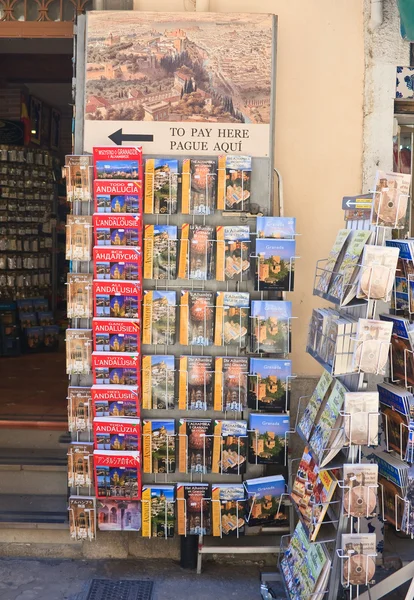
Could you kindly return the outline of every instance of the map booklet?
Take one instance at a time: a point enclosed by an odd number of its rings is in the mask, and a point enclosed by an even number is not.
[[[175,521],[175,485],[144,484],[142,490],[142,498],[141,502],[142,510],[142,537],[151,538],[174,537]]]

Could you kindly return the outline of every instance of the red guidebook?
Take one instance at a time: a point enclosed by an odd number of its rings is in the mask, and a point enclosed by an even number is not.
[[[136,247],[142,249],[142,216],[139,214],[135,215],[131,214],[95,214],[93,217],[94,241],[94,245],[98,247],[116,247],[120,246],[127,247]]]
[[[141,358],[139,354],[121,353],[109,353],[93,352],[92,357],[92,363],[93,379],[94,385],[118,385],[137,386],[141,390]]]
[[[94,433],[94,448],[98,450],[129,451],[141,451],[141,426],[139,418],[109,418],[105,417],[94,419],[93,427]]]
[[[94,450],[95,493],[97,498],[116,498],[118,499],[127,498],[131,500],[139,500],[141,497],[141,457],[140,452],[105,451],[99,450]]]
[[[138,281],[103,281],[95,280],[93,283],[94,307],[94,317],[105,317],[129,319],[136,319],[140,320],[141,316],[142,282]]]
[[[94,278],[98,280],[109,280],[140,281],[142,278],[142,251],[138,248],[126,248],[122,247],[118,248],[114,247],[108,248],[95,247],[93,250],[94,274]]]
[[[93,414],[94,418],[105,417],[140,417],[140,403],[139,388],[135,386],[99,385],[94,385],[91,389],[91,395]]]
[[[101,215],[117,214],[142,215],[142,196],[143,194],[142,181],[112,180],[101,180],[94,180],[94,208],[95,212]]]
[[[109,179],[124,180],[143,180],[143,170],[142,147],[112,146],[106,147],[93,147],[94,180],[101,179],[107,180]]]
[[[117,352],[140,353],[141,345],[141,330],[139,320],[116,319],[104,318],[94,318],[92,323],[93,337],[93,350],[100,352]]]

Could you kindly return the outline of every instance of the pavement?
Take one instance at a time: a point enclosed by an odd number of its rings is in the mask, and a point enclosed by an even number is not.
[[[5,558],[0,560],[0,600],[86,600],[90,580],[94,578],[125,579],[148,579],[154,582],[152,600],[218,600],[222,599],[253,600],[260,600],[260,567],[253,563],[221,564],[214,562],[204,562],[202,575],[183,569],[174,561],[166,559],[130,560],[81,560],[19,559]]]

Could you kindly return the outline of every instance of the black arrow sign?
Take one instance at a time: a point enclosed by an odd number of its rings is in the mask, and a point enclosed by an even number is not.
[[[153,142],[155,137],[151,134],[123,134],[122,128],[108,136],[110,140],[114,142],[116,145],[120,146],[124,142]]]

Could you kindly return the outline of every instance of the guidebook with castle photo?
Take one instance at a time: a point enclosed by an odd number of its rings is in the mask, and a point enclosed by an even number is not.
[[[286,494],[286,483],[282,475],[271,476],[245,480],[248,502],[247,514],[249,515],[248,524],[250,527],[267,525],[272,526],[286,526],[289,520],[288,511],[283,502],[283,494]]]
[[[291,361],[266,358],[251,358],[248,380],[248,404],[250,409],[281,412],[288,411],[290,396]]]
[[[142,444],[143,450],[142,454],[143,468],[143,473],[174,473],[176,464],[176,454],[175,450],[176,444],[175,427],[175,423],[174,419],[144,419],[142,426]]]
[[[264,352],[268,353],[283,354],[290,352],[290,320],[292,316],[292,303],[288,301],[259,301],[253,300],[251,303],[251,349],[253,353],[260,353]]]
[[[103,147],[93,147],[93,154],[94,176],[95,180],[143,180],[143,171],[142,148],[129,146],[103,146]]]
[[[261,291],[273,290],[280,291],[293,291],[294,287],[294,262],[296,251],[296,244],[295,240],[257,239],[256,244],[257,267],[255,281],[255,289]]]
[[[246,501],[245,490],[243,484],[218,484],[214,483],[212,486],[211,498],[212,497],[211,507],[212,517],[212,535],[217,537],[228,536],[238,536],[244,533],[245,520],[246,514]]]
[[[93,381],[95,385],[114,385],[136,386],[141,387],[141,369],[140,358],[138,354],[113,352],[111,353],[93,352],[92,357],[92,361]]]
[[[213,356],[181,356],[179,365],[179,385],[178,404],[180,410],[200,410],[205,411],[214,407],[214,369]]]
[[[249,419],[249,463],[254,464],[277,464],[281,465],[285,464],[288,440],[288,433],[290,429],[290,420],[288,414],[279,415],[275,414],[257,413],[251,413]]]
[[[159,344],[166,345],[175,343],[176,333],[176,291],[153,291],[147,290],[144,292],[143,307],[143,329],[142,340],[143,344]]]
[[[248,212],[250,208],[252,165],[252,160],[251,156],[234,155],[221,155],[218,160],[218,191],[217,208],[220,210],[231,211]]]
[[[174,408],[175,402],[175,357],[172,355],[147,355],[142,357],[142,405],[144,409],[169,409]]]
[[[186,418],[179,420],[178,440],[179,456],[178,465],[180,473],[193,473],[206,474],[211,472],[212,468],[213,436],[214,432],[212,419],[202,419]]]
[[[241,421],[221,420],[214,420],[213,456],[212,459],[212,473],[229,474],[235,474],[239,475],[246,472],[248,437],[246,421]]]
[[[211,502],[209,488],[209,483],[177,483],[176,492],[177,515],[178,535],[211,535]]]
[[[215,228],[208,225],[192,225],[184,223],[181,229],[181,238],[178,269],[178,278],[201,281],[206,280],[211,280],[215,278],[215,245],[214,241],[215,233]]]
[[[175,485],[144,484],[142,490],[142,497],[141,501],[142,509],[142,537],[147,538],[155,537],[158,538],[174,537],[175,519]]]
[[[178,160],[167,158],[158,158],[156,159],[147,159],[145,162],[145,182],[144,205],[144,212],[147,214],[155,214],[168,215],[177,213],[178,164]]]
[[[177,258],[177,249],[178,245],[177,236],[177,226],[171,225],[146,225],[144,231],[144,266],[143,275],[145,279],[170,280],[176,278]]]

